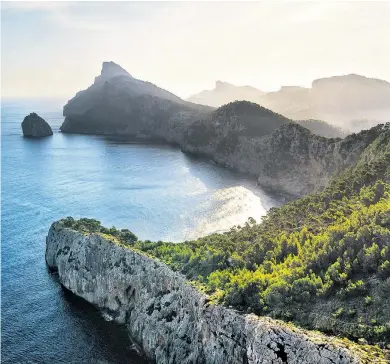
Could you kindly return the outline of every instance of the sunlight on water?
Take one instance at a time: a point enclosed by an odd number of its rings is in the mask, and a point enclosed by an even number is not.
[[[221,233],[228,230],[235,225],[243,225],[251,217],[258,221],[266,214],[266,209],[263,205],[260,195],[256,194],[247,188],[242,186],[235,186],[222,189],[216,191],[210,196],[208,200],[203,202],[195,207],[195,217],[198,210],[201,214],[197,222],[197,226],[192,229],[187,230],[185,235],[187,239],[191,239],[217,232]]]

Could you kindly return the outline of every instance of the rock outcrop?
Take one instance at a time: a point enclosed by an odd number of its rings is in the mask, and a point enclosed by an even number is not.
[[[250,314],[244,314],[209,302],[207,297],[198,291],[181,275],[172,271],[164,264],[96,234],[87,235],[65,227],[61,221],[53,224],[49,231],[46,242],[46,261],[49,268],[58,272],[59,280],[64,287],[98,307],[119,323],[125,325],[130,335],[143,349],[147,357],[158,364],[179,363],[198,364],[202,363],[219,364],[241,363],[246,364],[263,363],[335,364],[360,363],[359,357],[343,346],[339,340],[314,333],[307,332],[267,318],[263,318]]]
[[[45,120],[35,113],[34,112],[26,116],[21,124],[24,137],[44,137],[53,135],[53,132],[49,124]]]

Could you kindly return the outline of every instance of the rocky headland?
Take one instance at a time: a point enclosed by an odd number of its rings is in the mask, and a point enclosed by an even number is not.
[[[98,307],[112,317],[116,322],[125,325],[130,335],[142,348],[147,357],[157,363],[208,363],[212,364],[225,363],[241,363],[245,364],[260,363],[334,364],[363,362],[359,350],[355,351],[352,344],[347,346],[342,340],[302,330],[272,319],[241,313],[235,310],[213,304],[208,297],[194,288],[181,274],[174,272],[163,263],[129,247],[117,241],[114,237],[102,234],[88,234],[80,232],[66,226],[65,219],[53,224],[49,231],[46,242],[46,261],[49,268],[58,273],[59,280],[64,287]]]
[[[53,132],[49,124],[41,117],[33,112],[26,116],[21,124],[22,129],[24,137],[44,137],[53,135]]]

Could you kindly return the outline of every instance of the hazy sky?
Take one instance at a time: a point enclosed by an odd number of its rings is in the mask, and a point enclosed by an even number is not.
[[[313,79],[326,76],[353,73],[390,80],[390,2],[322,2],[264,1],[251,3],[219,2],[208,3],[184,2],[159,3],[145,2],[40,2],[2,2],[1,19],[1,84],[3,97],[72,97],[74,93],[89,86],[100,72],[102,62],[111,60],[119,64],[135,77],[152,82],[182,97],[213,87],[217,79],[240,85],[249,84],[265,91],[276,90],[282,85],[296,85],[309,86]]]

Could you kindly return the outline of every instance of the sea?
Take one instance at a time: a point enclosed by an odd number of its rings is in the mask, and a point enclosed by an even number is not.
[[[147,363],[124,329],[101,315],[96,308],[60,286],[56,277],[49,273],[45,264],[45,238],[52,222],[68,216],[96,218],[109,227],[128,228],[141,239],[180,242],[216,232],[223,232],[235,225],[243,225],[250,216],[259,221],[271,207],[280,205],[281,199],[271,195],[258,187],[253,179],[222,167],[206,160],[192,157],[181,152],[179,148],[168,145],[119,140],[98,136],[62,134],[59,129],[63,121],[62,108],[66,100],[39,99],[31,100],[2,100],[1,112],[1,362],[5,364],[26,363],[106,364]],[[31,112],[36,112],[52,126],[54,136],[40,139],[31,139],[22,137],[21,122]]]

